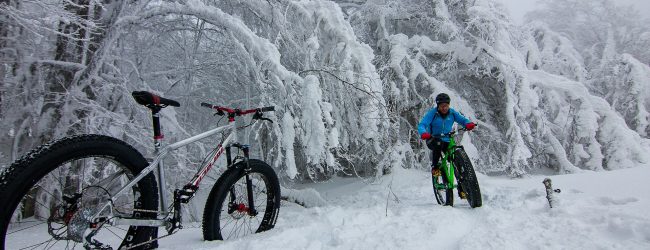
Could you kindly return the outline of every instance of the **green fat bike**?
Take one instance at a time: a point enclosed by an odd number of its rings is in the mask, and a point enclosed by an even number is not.
[[[466,131],[463,127],[445,134],[434,135],[435,138],[450,136],[450,141],[448,147],[442,152],[440,168],[441,176],[432,175],[432,181],[435,197],[438,204],[449,206],[453,206],[454,200],[454,196],[453,189],[458,188],[460,199],[466,199],[472,208],[482,207],[482,199],[479,184],[472,164],[463,147],[456,144],[456,138],[460,132]],[[458,184],[454,183],[457,179]]]

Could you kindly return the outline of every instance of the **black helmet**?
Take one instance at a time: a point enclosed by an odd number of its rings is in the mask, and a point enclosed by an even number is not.
[[[448,94],[445,93],[441,93],[437,95],[435,100],[436,102],[436,104],[445,103],[450,103],[450,98]]]

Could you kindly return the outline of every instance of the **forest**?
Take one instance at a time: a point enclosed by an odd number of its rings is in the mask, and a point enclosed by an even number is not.
[[[241,0],[154,0],[132,1],[106,0],[4,0],[0,2],[0,124],[4,128],[0,141],[0,164],[5,167],[35,147],[53,139],[79,134],[105,134],[131,143],[145,155],[152,155],[151,113],[131,99],[131,91],[144,90],[181,102],[181,107],[164,109],[161,116],[166,143],[174,142],[225,123],[199,104],[205,102],[238,108],[276,106],[270,117],[274,122],[249,127],[240,139],[251,145],[257,157],[270,163],[286,186],[296,182],[324,181],[334,176],[353,176],[372,181],[396,168],[428,168],[428,150],[417,134],[417,124],[426,111],[435,106],[434,97],[443,91],[452,97],[452,106],[480,126],[462,139],[477,171],[490,175],[523,176],[533,173],[574,173],[583,170],[612,170],[649,162],[650,98],[650,29],[645,21],[633,7],[615,6],[613,1],[547,0],[543,8],[527,15],[525,25],[514,24],[501,5],[491,0],[343,0],[339,1]],[[187,147],[168,159],[169,172],[181,179],[193,175],[205,154],[215,147],[217,138]]]

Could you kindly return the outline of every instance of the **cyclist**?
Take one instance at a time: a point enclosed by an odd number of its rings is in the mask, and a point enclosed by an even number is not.
[[[450,107],[450,97],[445,93],[441,93],[436,96],[435,102],[437,106],[428,111],[418,124],[418,132],[423,140],[426,140],[428,148],[432,150],[431,158],[432,162],[432,175],[437,176],[441,175],[438,161],[440,160],[443,150],[447,149],[450,140],[449,136],[440,136],[441,134],[445,134],[451,132],[454,122],[461,124],[468,130],[474,129],[475,124],[455,110]]]

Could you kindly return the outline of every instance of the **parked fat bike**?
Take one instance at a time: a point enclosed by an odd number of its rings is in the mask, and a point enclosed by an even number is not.
[[[468,201],[469,205],[473,208],[482,206],[482,199],[479,184],[472,164],[463,147],[456,144],[456,137],[467,130],[463,128],[459,128],[454,130],[447,134],[433,135],[434,138],[449,137],[450,141],[447,149],[443,151],[439,164],[441,175],[439,176],[432,175],[432,181],[435,197],[438,204],[443,205],[453,206],[454,202],[454,189],[458,189],[459,197]],[[457,179],[458,184],[454,183]]]
[[[8,167],[0,176],[0,195],[4,204],[0,207],[0,246],[4,249],[70,249],[83,247],[87,249],[148,249],[157,247],[157,239],[171,235],[182,228],[182,204],[187,203],[193,198],[201,182],[220,156],[225,152],[227,168],[211,189],[205,205],[202,224],[204,240],[225,240],[268,230],[274,227],[280,207],[280,188],[277,176],[271,167],[263,161],[249,158],[250,146],[233,141],[239,128],[235,126],[235,121],[239,116],[252,115],[251,123],[270,120],[264,117],[264,112],[274,111],[274,106],[242,110],[202,103],[201,106],[211,109],[219,115],[228,116],[228,124],[162,147],[162,134],[159,119],[160,110],[169,106],[179,107],[180,103],[143,91],[132,92],[136,102],[149,108],[152,114],[155,156],[150,163],[133,147],[118,139],[102,135],[81,135],[64,138],[38,147]],[[223,137],[205,159],[192,179],[168,194],[163,159],[181,147],[222,132]],[[158,236],[159,227],[163,227],[167,233],[163,237]]]

